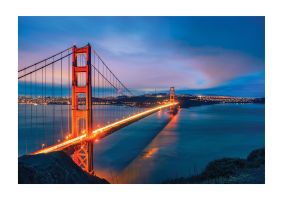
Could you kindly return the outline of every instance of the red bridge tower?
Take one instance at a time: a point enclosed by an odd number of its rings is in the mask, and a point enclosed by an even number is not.
[[[92,100],[91,61],[91,48],[90,43],[84,47],[80,48],[73,46],[72,63],[72,137],[76,137],[82,134],[91,134],[92,130]],[[93,173],[93,142],[91,141],[82,142],[82,143],[76,147],[72,156],[73,159],[76,164],[89,173]],[[81,127],[84,123],[85,127]]]

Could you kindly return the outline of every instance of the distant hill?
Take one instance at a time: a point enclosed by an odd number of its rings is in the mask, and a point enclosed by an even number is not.
[[[21,184],[105,184],[109,182],[104,179],[100,178],[96,176],[92,176],[85,172],[78,166],[76,165],[68,155],[63,152],[53,152],[48,154],[28,155],[22,156],[18,158],[18,183]]]

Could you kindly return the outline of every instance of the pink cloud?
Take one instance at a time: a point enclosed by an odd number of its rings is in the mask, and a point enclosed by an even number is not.
[[[102,38],[97,38],[96,43],[94,47],[99,50],[100,55],[115,74],[130,88],[134,88],[138,89],[145,88],[167,88],[171,86],[197,89],[210,88],[215,87],[233,79],[252,73],[258,72],[264,70],[264,63],[256,58],[226,49],[206,47],[181,47],[176,44],[169,43],[164,46],[158,46],[144,42],[146,39],[138,35],[125,35],[121,37],[114,36]],[[43,52],[19,52],[19,66],[26,66],[56,52],[55,50],[51,52]],[[67,71],[63,72],[63,82],[68,82]],[[55,75],[56,82],[60,81],[60,72],[56,71]],[[61,70],[57,66],[55,70]],[[51,72],[47,71],[49,77]]]

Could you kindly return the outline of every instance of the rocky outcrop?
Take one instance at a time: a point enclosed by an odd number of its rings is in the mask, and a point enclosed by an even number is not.
[[[233,158],[225,158],[213,161],[209,163],[205,169],[201,174],[189,177],[183,177],[175,179],[168,180],[163,183],[177,183],[175,184],[184,183],[217,183],[224,184],[222,183],[245,184],[265,184],[265,151],[263,147],[262,149],[258,149],[253,151],[248,155],[247,159]]]
[[[54,152],[46,154],[30,155],[26,155],[18,158],[18,182],[21,184],[42,184],[40,183],[49,184],[104,184],[109,182],[104,179],[100,178],[96,176],[92,176],[85,172],[78,166],[76,165],[68,155],[63,152]]]

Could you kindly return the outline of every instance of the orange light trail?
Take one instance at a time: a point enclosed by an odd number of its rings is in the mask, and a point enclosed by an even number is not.
[[[158,149],[159,148],[155,147],[151,149],[142,157],[147,158],[149,158],[153,156],[158,150]]]
[[[153,108],[121,120],[117,121],[113,123],[97,129],[93,131],[91,135],[87,136],[87,134],[85,133],[79,136],[62,142],[49,147],[44,148],[32,153],[33,154],[47,153],[64,149],[72,145],[74,145],[85,140],[91,140],[95,139],[99,136],[104,136],[102,135],[113,128],[116,128],[123,125],[127,124],[127,123],[138,119],[153,113],[161,109],[167,108],[171,106],[174,106],[178,104],[178,102],[174,102],[172,103],[168,103],[164,105]]]

